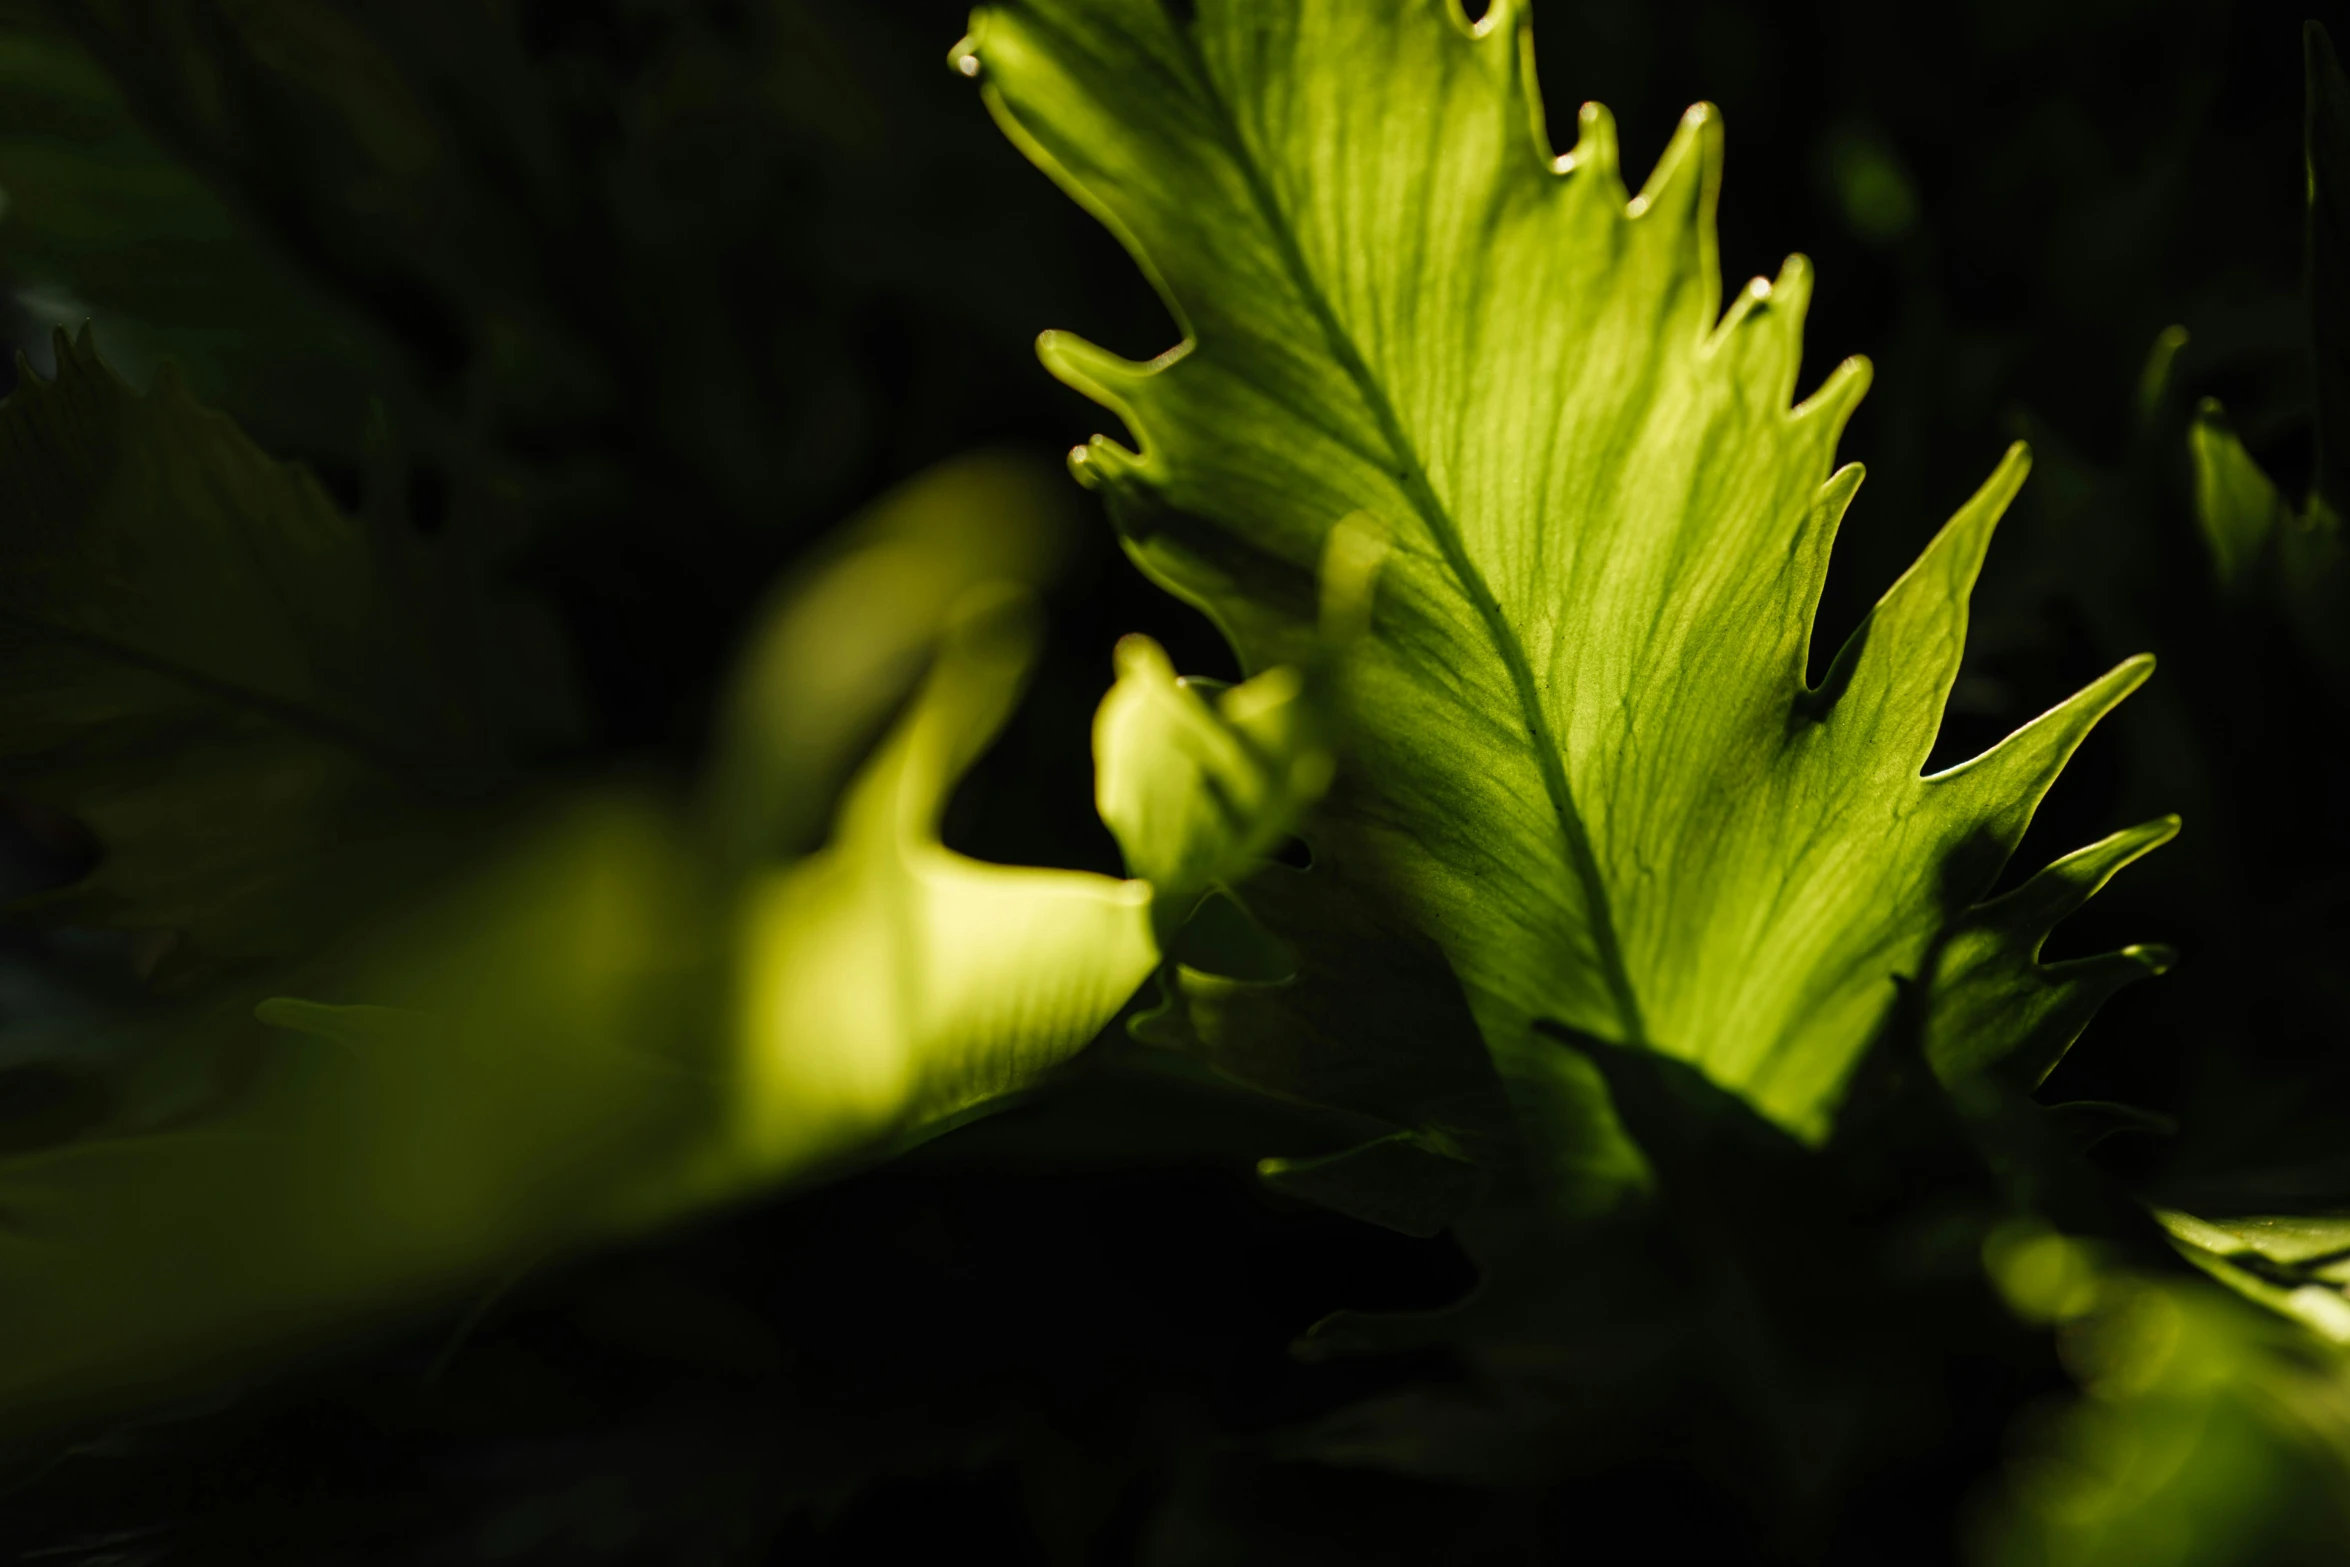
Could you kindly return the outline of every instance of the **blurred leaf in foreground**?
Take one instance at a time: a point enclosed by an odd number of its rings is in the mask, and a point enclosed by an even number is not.
[[[2109,1269],[2087,1248],[2042,1226],[2018,1224],[1992,1237],[1985,1254],[1993,1280],[2025,1319],[2057,1323],[2063,1359],[2083,1388],[2078,1400],[2029,1412],[2015,1435],[2006,1475],[1983,1503],[1971,1554],[1986,1567],[2315,1567],[2350,1554],[2350,1366],[2329,1346],[2200,1282]]]
[[[940,1121],[1021,1087],[1089,1042],[1155,964],[1149,884],[1078,872],[990,866],[944,850],[935,836],[949,791],[1009,711],[1032,648],[1017,605],[985,598],[962,605],[923,695],[843,803],[833,844],[802,863],[751,879],[742,908],[740,1059],[737,1135],[754,1163],[795,1163],[834,1146]]]
[[[934,474],[878,509],[758,636],[702,810],[612,788],[526,803],[507,818],[517,836],[450,885],[270,980],[279,993],[251,1021],[243,988],[138,1020],[106,1084],[118,1113],[96,1127],[0,1161],[0,1400],[12,1438],[268,1366],[384,1314],[430,1302],[566,1248],[616,1235],[928,1132],[1034,1081],[1091,1039],[1157,961],[1149,883],[985,864],[946,851],[936,835],[948,794],[1010,710],[1033,645],[1016,572],[1035,563],[1020,519],[994,514],[1030,492],[994,462]],[[790,721],[798,657],[818,654],[852,581],[885,624],[824,698],[837,709],[781,754],[764,743],[765,724]],[[800,859],[763,850],[861,745],[911,673],[920,688],[842,796],[829,844]]]
[[[580,800],[464,884],[418,905],[349,964],[361,988],[316,990],[344,1005],[272,1000],[255,1017],[243,997],[142,1019],[138,1044],[109,1078],[122,1113],[79,1138],[0,1161],[0,1404],[9,1441],[219,1384],[312,1350],[370,1319],[490,1278],[675,1199],[681,1162],[711,1136],[720,1081],[706,1040],[712,1019],[684,987],[709,918],[671,825],[646,801]],[[148,1124],[139,1114],[142,1077],[185,1072],[190,1057],[208,1066],[204,1096]]]

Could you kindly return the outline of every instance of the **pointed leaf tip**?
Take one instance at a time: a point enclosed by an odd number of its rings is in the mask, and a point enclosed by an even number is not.
[[[2012,890],[1978,908],[1977,917],[2011,932],[2017,940],[2029,942],[2028,952],[2034,959],[2055,925],[2081,907],[2124,868],[2176,837],[2182,822],[2177,815],[2167,815],[2118,832],[2057,859]]]

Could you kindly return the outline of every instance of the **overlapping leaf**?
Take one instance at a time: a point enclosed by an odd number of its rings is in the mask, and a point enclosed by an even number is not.
[[[1792,408],[1811,273],[1799,257],[1721,310],[1713,225],[1722,131],[1710,109],[1693,110],[1636,198],[1622,185],[1609,117],[1586,107],[1573,151],[1554,159],[1540,121],[1525,6],[1499,0],[1472,26],[1451,1],[1011,0],[981,8],[957,57],[1015,141],[1126,242],[1180,317],[1185,343],[1146,364],[1048,333],[1046,364],[1124,419],[1137,448],[1097,437],[1073,461],[1109,498],[1136,560],[1223,625],[1251,669],[1298,661],[1311,630],[1312,568],[1338,519],[1367,512],[1392,539],[1372,629],[1348,682],[1351,749],[1339,787],[1307,830],[1325,887],[1366,886],[1441,951],[1544,1154],[1610,1179],[1632,1167],[1587,1061],[1534,1032],[1538,1019],[1683,1057],[1816,1138],[1901,975],[1920,975],[1993,880],[2067,756],[2148,668],[2134,659],[1971,763],[1921,777],[1964,640],[1968,588],[2026,462],[2014,452],[1809,685],[1810,628],[1833,533],[1861,475],[1831,468],[1835,440],[1868,375],[1851,360]],[[2032,953],[2065,899],[2033,896],[2033,917],[1980,924],[2005,987],[2049,991],[2047,1061],[2113,980],[2160,966],[2152,952],[2079,976],[2037,968]],[[2094,852],[2086,887],[2163,834],[2148,831]],[[1969,1019],[1969,1061],[2016,1048]],[[1305,931],[1346,916],[1325,896]]]
[[[26,376],[0,412],[0,789],[79,818],[97,838],[97,870],[51,903],[52,914],[78,923],[173,932],[179,973],[296,954],[434,858],[413,830],[429,818],[439,834],[513,776],[520,738],[562,709],[561,687],[533,623],[498,602],[485,584],[487,564],[469,531],[429,539],[392,508],[346,516],[305,471],[273,461],[166,372],[152,393],[135,392],[99,360],[86,332],[78,343],[58,335],[56,380]]]

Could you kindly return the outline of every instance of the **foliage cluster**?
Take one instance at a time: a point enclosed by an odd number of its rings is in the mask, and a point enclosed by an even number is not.
[[[0,762],[17,902],[0,1039],[0,1432],[29,1549],[54,1560],[768,1561],[930,1549],[890,1500],[928,1485],[960,1530],[1054,1562],[1517,1560],[1590,1548],[1595,1508],[1656,1510],[1674,1543],[1759,1559],[2211,1564],[2350,1560],[2350,1170],[2341,1157],[2342,781],[2323,743],[2350,697],[2341,519],[2350,506],[2350,91],[2321,28],[2305,39],[2304,305],[2233,276],[2177,305],[2199,335],[2083,303],[2059,232],[2039,308],[2112,331],[2134,363],[2085,428],[2011,409],[2017,441],[1935,532],[1834,548],[1862,477],[1835,457],[1872,367],[1804,371],[1815,270],[1801,254],[1723,299],[1723,116],[1690,109],[1635,193],[1609,112],[1545,104],[1527,0],[1007,0],[980,7],[941,72],[918,23],[798,5],[66,0],[0,8],[0,263],[26,349],[0,416]],[[1916,514],[1953,476],[1948,406],[2029,359],[1935,321],[1938,205],[1865,95],[1819,140],[1811,199],[1910,290],[1893,348],[1973,374],[1892,384],[1895,496]],[[1090,503],[1013,446],[1082,408],[1004,370],[1028,330],[1073,309],[1153,359],[1047,331],[1043,366],[1118,423],[1068,457],[1159,607],[1071,514]],[[1157,628],[1065,656],[1040,605]],[[2049,791],[2084,744],[2126,757],[2085,807]],[[2060,51],[2019,18],[1982,8],[1985,54]],[[2148,229],[2203,232],[2149,160]],[[1068,203],[975,133],[973,97]],[[1543,52],[1616,24],[1562,5]],[[2141,266],[2134,308],[2172,318],[2163,278]],[[2056,110],[2001,156],[2064,146]],[[2192,105],[2164,157],[2203,157]]]

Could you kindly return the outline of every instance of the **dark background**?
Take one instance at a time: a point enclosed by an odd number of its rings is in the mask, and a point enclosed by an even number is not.
[[[529,1277],[460,1317],[60,1461],[0,1501],[0,1559],[72,1563],[878,1563],[936,1555],[1046,1562],[1548,1561],[1591,1546],[1593,1519],[1638,1516],[1644,1553],[1739,1540],[1752,1506],[1664,1452],[1535,1496],[1263,1462],[1256,1440],[1397,1372],[1295,1361],[1289,1341],[1332,1309],[1437,1305],[1471,1278],[1451,1244],[1402,1240],[1264,1193],[1249,1172],[1259,1154],[1311,1151],[1332,1134],[1295,1113],[1153,1078],[1113,1037],[1058,1090],[885,1168],[734,1214],[655,1246]],[[2043,1096],[2126,1100],[2180,1117],[2178,1136],[2115,1146],[2115,1173],[2179,1191],[2239,1177],[2249,1151],[2323,1185],[2345,1002],[2341,702],[2268,616],[2220,606],[2186,503],[2185,408],[2217,394],[2267,469],[2296,497],[2310,472],[2301,283],[2301,9],[2215,0],[1984,0],[1944,6],[1538,3],[1536,27],[1552,125],[1592,98],[1616,112],[1628,171],[1644,170],[1691,101],[1719,103],[1729,131],[1721,252],[1731,284],[1800,249],[1818,264],[1806,386],[1846,353],[1869,354],[1878,376],[1843,449],[1869,466],[1822,607],[1821,658],[2019,435],[2040,464],[1993,552],[1938,765],[1970,755],[2126,655],[2151,648],[2162,669],[2076,760],[2020,851],[2025,868],[2149,814],[2182,811],[2187,832],[2058,933],[2067,952],[2159,939],[2184,950],[2179,971],[2113,1001]],[[550,765],[691,768],[720,676],[759,593],[815,537],[890,483],[976,444],[1057,456],[1104,417],[1035,366],[1032,335],[1063,326],[1138,358],[1172,345],[1175,329],[1123,253],[1014,152],[944,60],[965,19],[957,4],[412,3],[341,8],[470,157],[359,212],[321,197],[370,155],[349,109],[257,80],[242,109],[212,120],[180,98],[171,63],[209,48],[197,7],[27,10],[11,25],[97,64],[140,131],[221,200],[344,347],[192,355],[190,378],[268,444],[356,498],[365,392],[384,391],[421,453],[407,495],[421,525],[486,492],[522,495],[530,527],[516,564],[570,628],[593,721]],[[1120,633],[1148,630],[1192,673],[1234,673],[1205,623],[1140,580],[1098,517],[1051,599],[1051,646],[1029,701],[955,802],[949,841],[991,859],[1117,869],[1092,807],[1088,727]],[[1996,1458],[2030,1380],[1953,1421],[1929,1476],[1861,1505],[1834,1551],[1877,1562],[1946,1559],[1952,1518]],[[107,333],[170,347],[175,324],[239,331],[249,300],[94,272],[73,293]],[[39,268],[0,244],[18,340],[39,365],[56,295],[21,298]],[[2173,323],[2192,334],[2154,411],[2138,411],[2148,351]],[[69,986],[27,945],[18,990]]]

